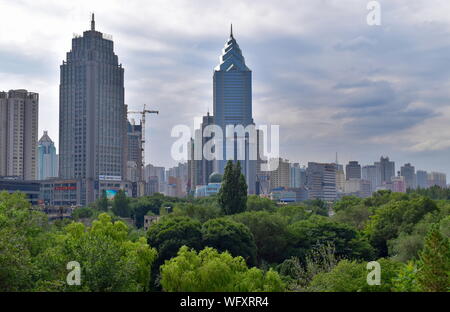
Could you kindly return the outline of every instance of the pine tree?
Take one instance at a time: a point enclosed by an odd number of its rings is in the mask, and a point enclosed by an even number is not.
[[[450,248],[449,239],[443,236],[437,224],[431,228],[425,239],[424,247],[420,255],[421,267],[417,275],[418,281],[423,291],[440,292],[450,291],[450,282]]]
[[[107,211],[108,209],[108,200],[106,195],[106,191],[104,190],[103,189],[101,197],[98,202],[98,209],[102,211]]]
[[[245,178],[241,172],[241,167],[239,162],[235,166],[231,160],[229,160],[226,165],[222,182],[222,185],[218,195],[218,200],[221,207],[223,211],[226,215],[230,215],[242,212],[246,210],[247,192],[247,186]]]
[[[114,199],[112,210],[117,216],[124,217],[130,217],[129,201],[124,191],[123,190],[119,190],[115,196]]]

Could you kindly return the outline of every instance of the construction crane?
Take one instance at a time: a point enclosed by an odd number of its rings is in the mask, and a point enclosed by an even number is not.
[[[129,111],[126,113],[131,114],[140,114],[141,116],[141,159],[142,157],[141,166],[141,177],[142,177],[145,166],[145,126],[146,114],[159,114],[159,111],[153,110],[147,110],[146,108],[146,104],[144,104],[143,109],[142,111]]]

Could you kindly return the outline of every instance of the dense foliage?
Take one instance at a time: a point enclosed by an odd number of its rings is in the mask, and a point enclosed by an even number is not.
[[[217,197],[178,199],[159,194],[138,198],[128,198],[120,191],[112,201],[103,196],[90,206],[75,209],[72,219],[49,221],[46,215],[31,207],[23,194],[0,193],[0,291],[227,291],[450,291],[450,202],[445,195],[446,190],[435,188],[404,194],[381,191],[366,199],[346,197],[331,205],[317,200],[281,206],[265,197],[247,196],[243,192],[233,193],[246,188],[239,166],[228,163],[224,183],[229,180],[228,191],[224,189]],[[367,283],[368,270],[366,266],[369,261],[378,261],[381,266],[381,285],[371,285]],[[69,272],[67,264],[72,261],[79,262],[81,270],[81,285],[68,285],[66,279]],[[156,218],[147,231],[143,229],[145,215]]]

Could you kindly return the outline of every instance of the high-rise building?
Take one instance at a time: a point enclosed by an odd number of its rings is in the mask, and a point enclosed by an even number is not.
[[[361,179],[361,165],[357,162],[359,161],[350,161],[346,166],[346,180],[353,179]]]
[[[48,131],[44,131],[43,135],[40,139],[38,143],[38,180],[44,180],[50,178],[54,178],[58,177],[58,158],[56,153],[56,149],[54,143],[48,135]]]
[[[381,182],[380,186],[382,184],[389,184],[391,181],[392,177],[395,177],[395,162],[389,160],[389,157],[381,157],[379,162],[375,162],[375,166],[378,166],[380,171]]]
[[[345,182],[345,174],[343,169],[343,165],[339,164],[336,161],[336,186],[337,192],[342,193],[344,192]]]
[[[400,175],[404,177],[405,179],[406,188],[409,189],[416,189],[417,187],[417,180],[415,171],[415,167],[413,166],[409,163],[408,163],[401,167]]]
[[[20,89],[18,90],[11,90],[8,92],[0,92],[0,176],[13,176],[25,180],[35,180],[37,177],[37,156],[38,122],[39,94]]]
[[[213,161],[206,159],[203,153],[203,148],[206,143],[213,137],[211,136],[205,136],[203,135],[205,128],[214,124],[214,118],[208,112],[206,116],[203,116],[202,121],[200,128],[195,130],[194,137],[189,144],[189,149],[188,164],[187,168],[188,172],[188,177],[187,181],[188,187],[188,192],[194,193],[196,186],[203,185],[207,185],[209,176],[213,173]]]
[[[362,179],[370,182],[371,187],[371,191],[372,193],[376,191],[377,187],[381,185],[381,172],[379,166],[375,165],[368,165],[363,167],[362,168]]]
[[[336,189],[336,164],[332,163],[319,163],[309,162],[307,169],[307,183],[308,193],[309,199],[321,199],[327,201],[332,201],[336,200],[337,196]]]
[[[345,196],[351,195],[356,196],[361,198],[365,198],[370,197],[372,193],[371,186],[371,182],[366,180],[354,178],[352,178],[348,180],[345,180],[344,193]]]
[[[405,177],[400,175],[400,171],[398,174],[398,175],[391,178],[391,182],[388,184],[392,192],[406,193],[407,188],[406,185]]]
[[[60,149],[59,172],[61,178],[70,179],[83,179],[81,196],[88,203],[94,201],[99,195],[99,180],[118,181],[125,180],[127,163],[127,143],[127,109],[124,103],[124,69],[118,61],[118,57],[114,52],[113,42],[110,36],[95,30],[94,14],[92,16],[91,29],[84,32],[82,36],[75,35],[72,41],[72,49],[67,54],[67,58],[60,67],[60,140]]]
[[[279,157],[278,164],[278,165],[276,169],[270,171],[270,178],[269,176],[270,182],[270,187],[271,189],[282,188],[289,188],[290,186],[290,164],[288,160],[284,160],[280,158]]]
[[[428,173],[428,186],[430,187],[434,186],[438,186],[442,188],[447,188],[446,175],[445,173],[435,172],[430,172],[432,173]]]
[[[429,188],[428,187],[428,175],[427,171],[419,170],[418,170],[416,174],[417,178],[417,187],[423,189]]]
[[[142,125],[136,125],[133,119],[132,123],[128,122],[127,141],[128,148],[127,151],[127,180],[133,182],[142,181],[142,170],[143,172],[142,163]]]
[[[230,36],[226,43],[221,55],[219,65],[214,69],[213,82],[213,101],[214,121],[215,125],[220,126],[224,135],[222,139],[216,140],[217,144],[223,146],[222,150],[223,154],[221,159],[215,161],[215,171],[223,174],[227,160],[240,161],[243,174],[245,175],[248,187],[248,192],[251,194],[255,193],[256,187],[256,159],[250,159],[251,150],[256,149],[256,144],[248,133],[240,134],[230,135],[231,141],[235,144],[228,144],[233,147],[234,152],[227,148],[226,139],[226,126],[241,126],[246,127],[254,124],[252,116],[252,71],[247,67],[240,48],[234,37],[231,29]],[[244,142],[244,147],[237,142]]]
[[[166,185],[167,185],[166,181],[165,168],[163,167],[159,167],[149,164],[145,167],[145,171],[144,178],[147,183],[151,183],[153,185],[157,180],[157,188],[156,188],[152,186],[152,190],[157,189],[157,192],[161,193],[165,193],[166,191]],[[147,195],[151,195],[149,194],[147,193]]]
[[[306,169],[301,167],[299,163],[294,163],[290,165],[290,188],[298,188],[303,187],[306,183]]]

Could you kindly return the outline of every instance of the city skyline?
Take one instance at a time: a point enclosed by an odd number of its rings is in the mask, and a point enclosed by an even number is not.
[[[25,34],[34,54],[22,50],[19,42],[8,33],[8,25],[0,33],[5,39],[0,45],[0,77],[12,83],[3,86],[4,91],[25,88],[40,95],[39,133],[47,129],[51,137],[57,138],[58,94],[58,65],[70,47],[70,36],[73,32],[80,33],[88,29],[89,13],[95,10],[100,30],[113,35],[116,50],[125,68],[125,102],[132,109],[141,108],[143,98],[148,105],[161,111],[161,115],[149,122],[146,133],[148,140],[146,162],[167,167],[175,166],[176,161],[169,161],[170,147],[175,139],[170,137],[171,124],[193,124],[193,118],[212,110],[212,69],[217,63],[217,51],[222,48],[231,21],[247,60],[254,73],[253,109],[255,122],[281,124],[280,156],[305,165],[310,161],[332,162],[337,150],[341,165],[356,159],[363,165],[371,164],[382,155],[388,155],[396,164],[396,172],[403,164],[410,163],[420,170],[450,173],[450,165],[447,160],[450,155],[450,111],[446,87],[449,83],[443,66],[450,43],[450,36],[446,36],[450,23],[449,19],[432,10],[421,6],[424,1],[415,1],[416,9],[426,12],[425,16],[407,15],[403,21],[394,20],[394,16],[402,16],[396,4],[383,4],[383,25],[374,29],[365,24],[365,3],[353,8],[342,5],[336,13],[338,17],[346,16],[351,19],[333,31],[321,29],[307,16],[299,15],[306,27],[296,30],[294,26],[273,24],[290,5],[278,9],[264,21],[255,19],[257,13],[251,12],[249,19],[253,24],[232,9],[215,23],[210,16],[205,23],[212,23],[206,31],[196,22],[189,23],[188,17],[193,15],[192,8],[186,13],[176,10],[183,18],[172,26],[161,20],[152,21],[155,31],[154,35],[147,33],[141,15],[130,21],[135,2],[131,2],[130,8],[121,8],[115,4],[108,8],[100,8],[96,2],[73,11],[64,4],[56,5],[46,13],[39,10],[29,19],[37,21],[47,14],[59,12],[61,16],[54,16],[44,23],[37,23],[35,29],[16,29],[19,34]],[[0,1],[0,9],[13,10],[26,14],[32,8]],[[410,58],[414,68],[410,69],[394,63],[405,57]],[[323,32],[327,35],[336,34],[334,42],[326,43],[318,39]],[[324,6],[322,14],[330,19],[335,5]],[[300,5],[307,12],[315,6],[305,2]],[[116,20],[110,15],[122,9],[124,14]],[[38,41],[50,42],[54,38],[54,43],[40,48]],[[425,48],[433,53],[425,59],[421,53]],[[339,55],[343,64],[333,64],[332,60]],[[269,10],[271,5],[264,3],[258,10]],[[144,39],[141,46],[134,42],[136,38]],[[141,14],[149,14],[149,7],[144,7]],[[398,35],[403,35],[400,43],[394,41]],[[353,32],[345,27],[356,26]],[[257,33],[258,28],[262,30],[264,37]],[[212,11],[213,5],[202,10]],[[187,72],[193,79],[186,81]],[[441,8],[449,5],[442,1]],[[50,26],[62,23],[63,27]],[[289,38],[296,38],[288,45]],[[65,13],[67,21],[62,22]],[[172,6],[161,8],[170,10]]]

